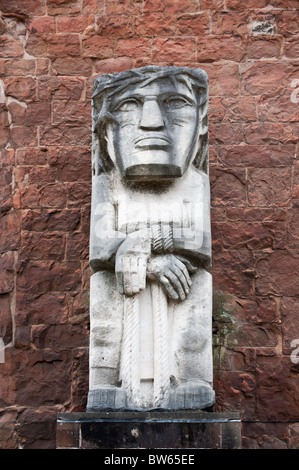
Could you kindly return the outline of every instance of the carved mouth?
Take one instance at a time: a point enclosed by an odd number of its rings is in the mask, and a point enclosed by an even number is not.
[[[134,143],[137,148],[147,148],[145,149],[154,148],[165,148],[169,147],[171,143],[169,138],[163,135],[158,135],[153,134],[145,136],[139,137],[134,140]]]

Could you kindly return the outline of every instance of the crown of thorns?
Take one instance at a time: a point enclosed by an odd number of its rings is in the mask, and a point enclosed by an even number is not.
[[[106,151],[106,144],[104,138],[104,130],[106,122],[110,120],[115,121],[114,115],[110,112],[110,105],[111,101],[115,96],[124,92],[127,88],[139,84],[142,88],[157,80],[165,78],[170,80],[176,88],[178,82],[184,83],[191,93],[194,92],[197,100],[197,106],[202,110],[201,115],[201,119],[205,122],[204,133],[201,137],[202,142],[200,154],[198,154],[193,163],[196,167],[207,171],[208,151],[207,115],[208,95],[208,77],[205,71],[199,68],[193,69],[186,67],[178,67],[146,66],[141,68],[128,70],[123,72],[99,75],[94,81],[93,93],[92,97],[93,105],[93,132],[98,135],[100,145],[98,151],[93,157],[93,166],[98,166],[100,172],[106,167],[108,168],[112,166]]]
[[[93,110],[94,124],[96,128],[105,120],[109,117],[113,119],[113,115],[109,112],[109,107],[111,100],[115,95],[120,94],[129,87],[138,84],[143,88],[158,79],[167,78],[176,86],[178,82],[182,82],[191,92],[194,90],[197,100],[198,107],[207,101],[208,94],[208,78],[206,73],[201,69],[190,69],[186,67],[169,67],[147,66],[138,69],[134,69],[118,73],[108,74],[102,75],[95,79],[92,98],[94,106]]]

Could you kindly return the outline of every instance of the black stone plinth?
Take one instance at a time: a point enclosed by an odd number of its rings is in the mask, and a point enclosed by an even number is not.
[[[237,449],[241,447],[241,421],[238,413],[232,412],[225,412],[221,413],[192,410],[183,410],[179,411],[148,411],[144,412],[126,411],[110,411],[79,413],[59,413],[57,420],[57,449],[169,449]]]

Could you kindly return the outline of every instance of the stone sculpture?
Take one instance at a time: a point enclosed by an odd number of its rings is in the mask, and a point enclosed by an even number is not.
[[[212,282],[209,271],[211,256],[210,214],[208,164],[208,78],[203,70],[184,67],[166,67],[149,66],[120,73],[100,75],[94,82],[93,105],[92,206],[91,210],[90,265],[92,270],[90,300],[90,385],[87,410],[109,409],[204,409],[214,404],[214,393],[212,385]]]

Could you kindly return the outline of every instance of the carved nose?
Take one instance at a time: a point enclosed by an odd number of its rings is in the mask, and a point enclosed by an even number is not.
[[[145,129],[153,129],[157,130],[164,127],[164,122],[160,107],[156,100],[149,100],[144,102],[142,112],[140,123],[140,128]]]

